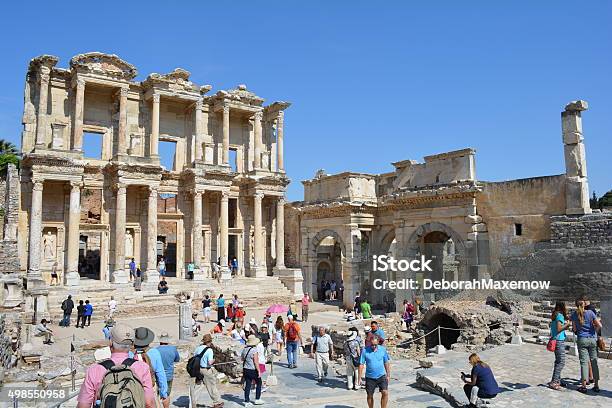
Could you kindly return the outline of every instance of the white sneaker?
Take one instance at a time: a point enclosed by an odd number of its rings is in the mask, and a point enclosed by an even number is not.
[[[246,407],[251,407],[254,405],[250,402],[245,402],[244,405]]]
[[[253,405],[263,405],[265,402],[264,401],[260,399],[256,399],[253,403],[255,404]]]

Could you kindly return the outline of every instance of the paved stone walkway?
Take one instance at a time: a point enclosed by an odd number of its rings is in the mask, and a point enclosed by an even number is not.
[[[505,345],[479,353],[481,359],[490,365],[502,391],[492,402],[491,407],[555,407],[564,408],[579,407],[583,408],[600,407],[612,407],[612,360],[598,359],[601,376],[600,386],[601,390],[599,394],[589,391],[587,396],[576,391],[580,376],[578,357],[567,355],[565,368],[562,373],[562,379],[568,383],[568,387],[559,391],[549,389],[546,385],[551,379],[554,359],[554,355],[541,345],[524,344],[520,346]],[[463,383],[460,377],[462,371],[469,373],[471,369],[468,362],[469,353],[461,353],[450,351],[445,354],[433,357],[434,368],[418,370],[418,374],[424,376],[427,383],[436,387],[439,394],[447,394],[447,398],[455,405],[468,403],[463,390]]]

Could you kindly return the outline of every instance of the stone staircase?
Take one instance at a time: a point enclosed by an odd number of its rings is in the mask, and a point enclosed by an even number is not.
[[[521,334],[525,342],[535,344],[546,345],[550,337],[550,319],[554,306],[554,302],[543,301],[534,304],[531,314],[523,317],[523,322]],[[575,340],[575,336],[571,329],[565,331],[566,337],[566,347],[572,347]],[[576,309],[573,301],[566,301],[568,315],[571,315]],[[610,353],[599,351],[599,358],[611,359]],[[592,302],[598,311],[600,305],[596,302]]]
[[[50,287],[48,298],[49,315],[54,323],[62,319],[63,313],[61,309],[61,303],[70,293],[77,306],[79,300],[89,300],[94,307],[94,314],[92,320],[103,320],[107,312],[107,303],[113,295],[118,304],[116,316],[153,316],[176,315],[178,311],[178,296],[182,293],[189,295],[193,301],[194,310],[201,310],[201,300],[206,293],[214,297],[222,293],[229,301],[233,294],[237,294],[239,299],[248,307],[263,307],[275,303],[288,303],[295,298],[292,293],[275,277],[250,278],[244,277],[238,277],[229,282],[221,284],[215,280],[209,279],[197,282],[175,278],[167,278],[169,290],[167,294],[159,295],[157,289],[145,289],[144,282],[142,291],[136,292],[131,284],[114,284],[92,280],[82,279],[78,287]],[[74,322],[76,315],[76,309],[71,317]]]

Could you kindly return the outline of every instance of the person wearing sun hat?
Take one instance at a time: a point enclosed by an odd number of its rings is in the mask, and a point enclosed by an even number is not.
[[[256,398],[253,404],[258,405],[265,404],[261,399],[262,381],[260,367],[260,361],[264,361],[264,357],[260,355],[259,347],[260,341],[256,335],[252,334],[248,336],[246,344],[241,354],[241,359],[243,363],[243,375],[245,383],[244,395],[245,401],[245,406],[251,405],[250,394],[252,383],[256,382]]]
[[[162,332],[158,338],[160,345],[156,349],[160,355],[166,376],[168,397],[170,397],[174,374],[174,365],[181,360],[176,345],[172,344],[175,340],[166,332]],[[167,398],[164,402],[168,404],[165,407],[169,406],[170,398]]]
[[[360,387],[360,379],[358,371],[359,370],[361,350],[361,339],[358,334],[358,329],[355,327],[351,327],[348,332],[347,339],[344,344],[344,353],[346,358],[347,370],[347,386],[349,390],[358,390]]]
[[[77,407],[81,408],[94,406],[96,400],[100,395],[100,389],[102,385],[103,379],[108,370],[104,365],[106,360],[99,363],[94,363],[88,367],[77,398]],[[135,336],[134,328],[121,323],[117,323],[111,328],[109,342],[111,354],[110,359],[114,365],[120,365],[129,360],[129,353],[134,344]],[[154,395],[151,375],[149,366],[144,362],[140,361],[136,361],[129,365],[129,368],[141,383],[144,389],[145,403],[146,407],[154,407]]]
[[[139,327],[134,330],[134,345],[136,349],[135,359],[143,361],[149,364],[154,385],[154,388],[157,388],[158,394],[165,407],[169,402],[165,401],[168,397],[168,386],[167,379],[161,355],[159,351],[154,348],[150,348],[150,345],[155,338],[155,333],[150,329],[146,327]]]
[[[207,333],[202,338],[202,344],[195,349],[193,355],[200,355],[200,370],[201,378],[193,379],[190,386],[191,407],[203,406],[201,395],[205,389],[212,400],[213,404],[213,408],[222,408],[224,404],[221,400],[217,385],[217,372],[214,367],[215,362],[213,349],[212,347],[213,339],[212,335]]]

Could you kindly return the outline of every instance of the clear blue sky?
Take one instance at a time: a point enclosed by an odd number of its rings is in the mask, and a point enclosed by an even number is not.
[[[311,178],[319,167],[331,173],[347,170],[377,173],[391,171],[391,162],[466,147],[477,149],[477,177],[482,180],[502,180],[563,173],[564,167],[559,114],[568,100],[586,99],[591,107],[583,116],[590,186],[599,193],[612,189],[611,153],[612,109],[612,2],[604,1],[451,1],[407,2],[312,1],[304,2],[207,2],[123,2],[9,2],[4,5],[0,25],[2,65],[0,80],[0,137],[19,143],[20,139],[24,76],[29,59],[43,53],[58,55],[61,66],[66,67],[71,56],[82,52],[97,51],[115,53],[138,67],[140,80],[151,72],[167,72],[179,66],[191,71],[194,82],[224,89],[243,83],[268,101],[287,100],[294,103],[286,113],[285,164],[292,182],[287,196],[292,200],[302,199],[301,180]]]

